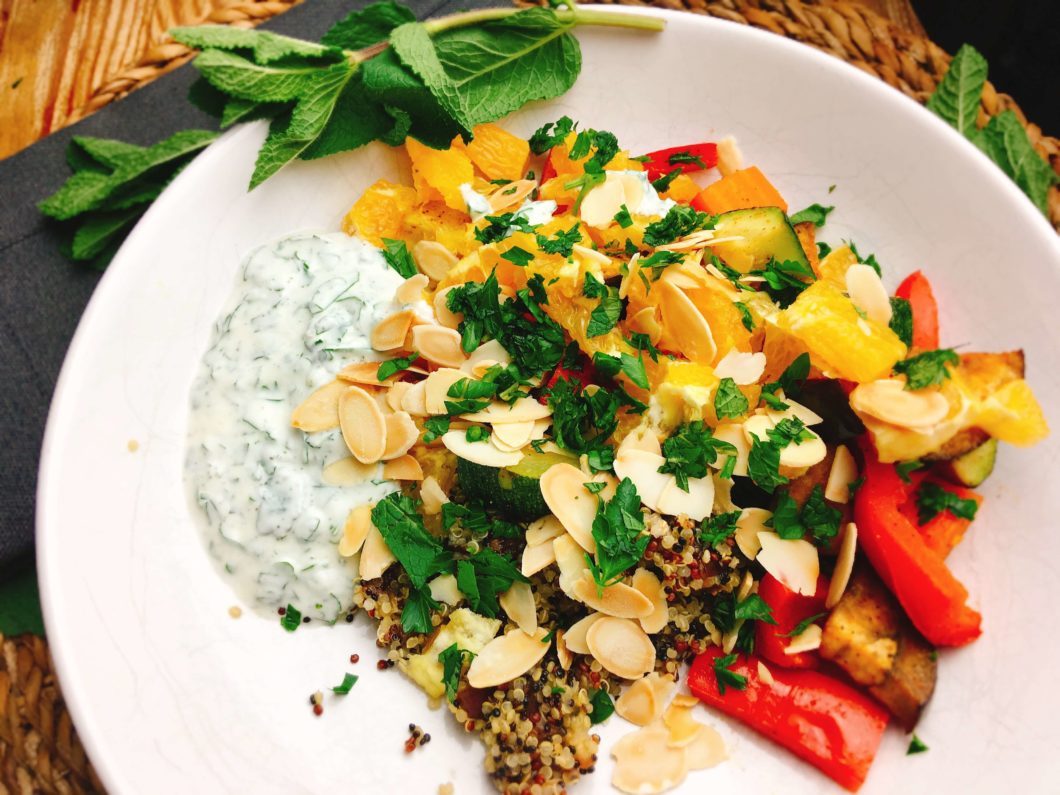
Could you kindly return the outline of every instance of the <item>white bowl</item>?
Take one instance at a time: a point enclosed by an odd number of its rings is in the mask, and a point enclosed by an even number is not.
[[[130,236],[96,292],[74,339],[54,400],[42,457],[38,515],[38,557],[48,635],[69,706],[95,767],[112,793],[256,792],[429,792],[451,780],[459,793],[489,792],[480,745],[461,731],[445,711],[428,712],[423,696],[396,671],[378,672],[369,622],[283,633],[274,618],[228,616],[234,598],[206,555],[186,503],[182,474],[188,391],[214,320],[246,251],[279,235],[307,228],[331,229],[370,180],[395,173],[395,159],[382,147],[288,168],[250,195],[245,189],[264,127],[260,123],[230,132],[200,156],[164,193]],[[562,114],[615,133],[634,152],[736,135],[748,162],[759,165],[796,209],[814,201],[836,205],[822,236],[830,242],[853,237],[862,252],[875,252],[891,286],[912,270],[925,268],[940,300],[944,343],[986,350],[1026,349],[1030,380],[1053,418],[1058,414],[1060,251],[1054,231],[1008,179],[970,144],[913,102],[856,69],[803,46],[745,27],[687,14],[654,12],[669,22],[659,35],[593,29],[579,31],[585,63],[576,87],[559,101],[531,108],[509,123],[522,134]],[[907,737],[889,730],[864,793],[1046,791],[1060,781],[1060,728],[1052,669],[1060,644],[1051,626],[1060,552],[1058,492],[1046,484],[1060,451],[1055,437],[1031,451],[1004,449],[974,529],[950,560],[984,617],[984,636],[974,646],[942,655],[938,690],[918,730],[931,752],[907,759]],[[732,761],[689,777],[683,792],[728,785],[752,793],[840,791],[816,771],[739,726],[704,712],[730,742]],[[574,792],[610,792],[607,744],[627,729],[616,717],[605,726],[601,764]],[[339,682],[347,669],[362,676],[348,697],[327,697],[322,719],[311,715],[308,694]],[[410,721],[424,725],[435,741],[410,757],[401,751]]]

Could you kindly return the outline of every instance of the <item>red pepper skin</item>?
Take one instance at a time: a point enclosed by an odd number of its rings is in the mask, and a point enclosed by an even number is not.
[[[917,528],[926,545],[944,559],[959,544],[972,521],[960,518],[947,511],[941,512],[922,526],[919,522],[916,494],[921,484],[926,481],[934,483],[964,499],[971,499],[981,506],[982,496],[968,488],[960,487],[942,479],[923,473],[913,473],[909,476],[912,483],[905,485],[908,497],[902,507],[903,513]]]
[[[912,310],[913,325],[912,334],[913,346],[921,350],[933,350],[939,348],[939,333],[938,306],[928,279],[920,271],[916,271],[905,279],[897,289],[896,296],[908,300]]]
[[[543,184],[549,180],[557,176],[557,172],[552,162],[551,155],[551,151],[543,164],[541,177],[539,184]]]
[[[946,566],[943,556],[929,546],[917,527],[902,510],[908,493],[893,465],[880,463],[872,445],[865,442],[862,446],[865,461],[862,473],[865,479],[856,496],[854,510],[859,545],[885,583],[894,594],[917,629],[935,646],[962,646],[978,638],[981,633],[981,615],[966,605],[969,593]]]
[[[659,178],[679,167],[685,174],[715,167],[718,161],[717,152],[717,145],[713,143],[701,143],[689,145],[673,147],[648,153],[645,157],[649,159],[644,163],[649,179],[654,180]],[[674,154],[686,153],[694,157],[699,157],[704,164],[701,168],[697,163],[681,163],[670,165],[669,158]]]
[[[825,612],[825,604],[830,581],[822,575],[818,580],[814,596],[804,596],[793,591],[767,573],[760,582],[758,594],[768,605],[777,624],[772,625],[760,620],[756,624],[756,651],[768,661],[787,668],[810,669],[819,667],[820,658],[817,651],[802,652],[792,655],[786,654],[785,650],[793,638],[783,636],[792,632],[798,624],[808,618]]]
[[[728,686],[724,695],[719,692],[713,662],[724,654],[720,649],[712,648],[697,657],[691,666],[688,683],[692,693],[706,704],[742,721],[753,729],[816,767],[849,791],[856,792],[863,783],[877,751],[888,717],[886,710],[866,695],[843,682],[814,671],[769,669],[774,681],[769,685],[759,678],[756,658],[740,656],[728,669],[747,678],[747,688],[741,691]]]

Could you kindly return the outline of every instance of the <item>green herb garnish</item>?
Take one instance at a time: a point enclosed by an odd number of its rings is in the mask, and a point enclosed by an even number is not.
[[[907,378],[905,389],[910,390],[918,390],[934,385],[938,385],[951,376],[948,366],[959,366],[960,358],[953,349],[939,349],[925,352],[896,363],[893,370],[897,373],[905,374]]]
[[[376,376],[379,381],[383,381],[392,376],[409,368],[418,357],[418,353],[414,351],[407,357],[397,358],[381,362],[377,370]]]
[[[288,632],[294,632],[302,624],[302,615],[300,611],[292,605],[288,603],[286,607],[283,615],[280,619],[281,626]]]
[[[929,751],[929,747],[914,734],[912,737],[906,752],[907,755],[913,755]]]
[[[974,519],[978,509],[978,505],[974,499],[965,499],[933,482],[925,481],[917,491],[916,500],[919,525],[925,525],[943,511],[947,511],[955,517],[970,521]]]
[[[820,228],[825,224],[828,214],[832,212],[835,208],[834,206],[825,206],[815,203],[790,216],[789,220],[792,225],[805,222],[812,222],[816,228]]]
[[[626,571],[640,561],[651,537],[644,533],[644,521],[640,498],[630,478],[624,478],[619,484],[610,502],[601,500],[592,527],[592,534],[597,547],[595,560],[586,556],[594,580],[600,590],[618,581]]]
[[[615,712],[614,703],[606,690],[598,689],[592,692],[590,696],[590,702],[591,708],[590,718],[593,725],[601,723],[608,719]]]
[[[442,682],[445,688],[446,696],[450,703],[455,703],[465,662],[469,662],[476,656],[472,652],[462,649],[461,650],[455,642],[438,654],[438,658],[443,667]]]
[[[662,453],[667,461],[657,471],[674,475],[679,488],[687,492],[689,488],[688,478],[702,478],[707,476],[709,465],[717,461],[719,453],[736,454],[736,449],[732,444],[716,438],[710,428],[702,421],[694,421],[678,427],[662,444]]]
[[[356,684],[359,678],[357,675],[346,673],[344,676],[343,681],[337,686],[331,688],[332,692],[338,695],[347,695],[355,684]]]
[[[738,690],[746,689],[748,681],[745,676],[729,670],[729,666],[735,663],[737,659],[737,655],[733,653],[714,659],[713,667],[720,695],[724,695],[728,687]]]
[[[731,377],[721,379],[714,398],[714,406],[717,419],[733,418],[743,416],[748,410],[749,404],[747,399]]]

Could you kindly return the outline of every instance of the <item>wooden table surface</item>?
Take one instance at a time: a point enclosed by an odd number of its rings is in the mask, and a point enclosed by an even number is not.
[[[110,94],[156,71],[152,64],[171,59],[173,45],[165,45],[165,31],[173,26],[197,24],[208,21],[244,24],[276,14],[302,0],[0,0],[0,159],[14,153],[104,104]],[[858,0],[903,28],[924,34],[908,0]]]

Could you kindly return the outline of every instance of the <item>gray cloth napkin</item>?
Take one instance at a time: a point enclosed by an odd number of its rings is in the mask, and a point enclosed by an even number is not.
[[[70,174],[63,154],[72,135],[118,138],[142,145],[151,144],[183,128],[215,128],[215,123],[184,99],[197,73],[186,65],[77,124],[52,135],[0,163],[0,569],[29,554],[33,549],[35,492],[39,454],[48,408],[66,349],[100,274],[66,259],[59,250],[58,238],[35,208],[37,202],[57,189]],[[275,32],[316,40],[337,20],[367,3],[363,1],[309,0],[265,25]],[[498,3],[479,0],[463,1],[404,0],[420,18]]]

